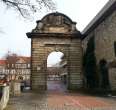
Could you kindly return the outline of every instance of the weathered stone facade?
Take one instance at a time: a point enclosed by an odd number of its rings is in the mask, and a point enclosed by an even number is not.
[[[116,42],[116,1],[112,1],[114,0],[110,1],[106,5],[101,11],[93,20],[83,32],[85,38],[83,40],[83,49],[85,52],[87,45],[87,43],[90,38],[90,37],[94,37],[95,39],[95,52],[97,61],[97,65],[99,65],[100,60],[104,59],[109,63],[115,60],[116,60],[115,50],[114,45],[115,40]],[[110,85],[112,90],[116,90],[116,71],[115,71],[116,69],[109,68],[109,77]]]
[[[95,36],[95,42],[96,46],[95,47],[95,51],[97,59],[98,64],[99,62],[102,58],[107,59],[108,63],[109,62],[113,60],[116,59],[115,53],[114,50],[114,43],[116,40],[116,11],[114,12],[97,27],[83,40],[84,50],[85,50],[87,43],[88,39],[91,37]]]
[[[27,33],[27,35],[30,39],[31,37],[31,82],[32,90],[46,90],[47,88],[47,74],[47,58],[50,53],[54,51],[59,51],[63,53],[65,58],[67,59],[68,77],[68,89],[77,89],[81,87],[82,87],[81,69],[82,67],[82,54],[81,39],[81,35],[79,31],[77,31],[76,27],[76,23],[74,22],[69,18],[65,15],[60,13],[55,12],[57,13],[51,13],[45,16],[42,20],[38,21],[37,20],[37,25],[35,29],[33,29],[31,33]]]

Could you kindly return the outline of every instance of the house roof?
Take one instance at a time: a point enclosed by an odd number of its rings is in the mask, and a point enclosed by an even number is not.
[[[6,60],[4,60],[0,59],[0,65],[5,65],[6,64]]]
[[[20,60],[22,60],[21,64],[22,63],[30,63],[31,58],[26,56],[17,56],[17,61]],[[0,59],[0,65],[5,65],[7,61],[8,60],[4,59],[6,60]],[[11,63],[15,63],[17,62],[13,62]],[[11,58],[11,60],[12,60],[12,59]]]
[[[85,28],[82,32],[83,36],[82,39],[83,39],[91,32],[103,21],[107,18],[105,17],[107,17],[113,13],[116,9],[116,0],[109,0],[107,3],[101,10],[93,19]]]
[[[25,63],[30,63],[30,59],[32,59],[30,57],[22,56],[18,56],[17,60],[18,58],[18,60],[22,59]]]

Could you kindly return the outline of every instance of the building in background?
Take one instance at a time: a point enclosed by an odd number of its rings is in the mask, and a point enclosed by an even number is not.
[[[8,73],[4,71],[6,71],[6,60],[2,59],[0,61],[0,78],[3,78],[5,74],[6,74]]]
[[[30,57],[20,56],[16,56],[14,61],[14,57],[10,58],[9,62],[8,59],[4,60],[0,60],[0,76],[2,77],[7,76],[8,80],[11,80],[9,81],[14,80],[30,80]]]
[[[105,85],[106,80],[108,80],[110,85],[111,90],[116,90],[116,0],[109,0],[109,1],[103,8],[95,17],[87,26],[84,30],[83,33],[83,38],[82,42],[83,50],[84,54],[87,48],[87,44],[90,39],[90,38],[94,37],[95,49],[95,56],[96,56],[98,71],[101,67],[102,71],[106,66],[108,69],[108,74],[105,72],[99,72],[99,83],[104,83]],[[102,67],[99,66],[102,65]]]

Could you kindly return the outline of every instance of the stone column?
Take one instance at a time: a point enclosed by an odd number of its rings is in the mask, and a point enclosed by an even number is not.
[[[72,41],[69,52],[70,52],[69,55],[69,77],[68,75],[69,79],[69,82],[68,89],[74,90],[78,89],[82,87],[82,80],[81,73],[82,75],[81,71],[82,72],[81,68],[82,70],[82,54],[81,41],[79,39],[76,39],[72,40]]]
[[[46,71],[45,67],[46,68],[45,64],[46,66],[45,55],[45,50],[44,46],[40,46],[36,44],[40,43],[35,41],[37,40],[33,40],[32,43],[32,62],[31,77],[31,86],[32,90],[46,90],[46,77],[45,72],[46,74],[45,69]]]

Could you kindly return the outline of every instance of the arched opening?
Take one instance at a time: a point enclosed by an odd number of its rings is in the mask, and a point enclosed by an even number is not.
[[[67,72],[68,74],[67,69],[67,62],[65,58],[65,56],[62,52],[58,51],[54,51],[52,52],[48,55],[47,62],[47,90],[50,91],[64,91],[66,90],[67,80],[67,74],[68,76]]]
[[[104,89],[110,89],[110,86],[108,74],[109,74],[108,71],[108,64],[106,60],[105,59],[101,59],[99,63],[100,73],[100,87]]]

